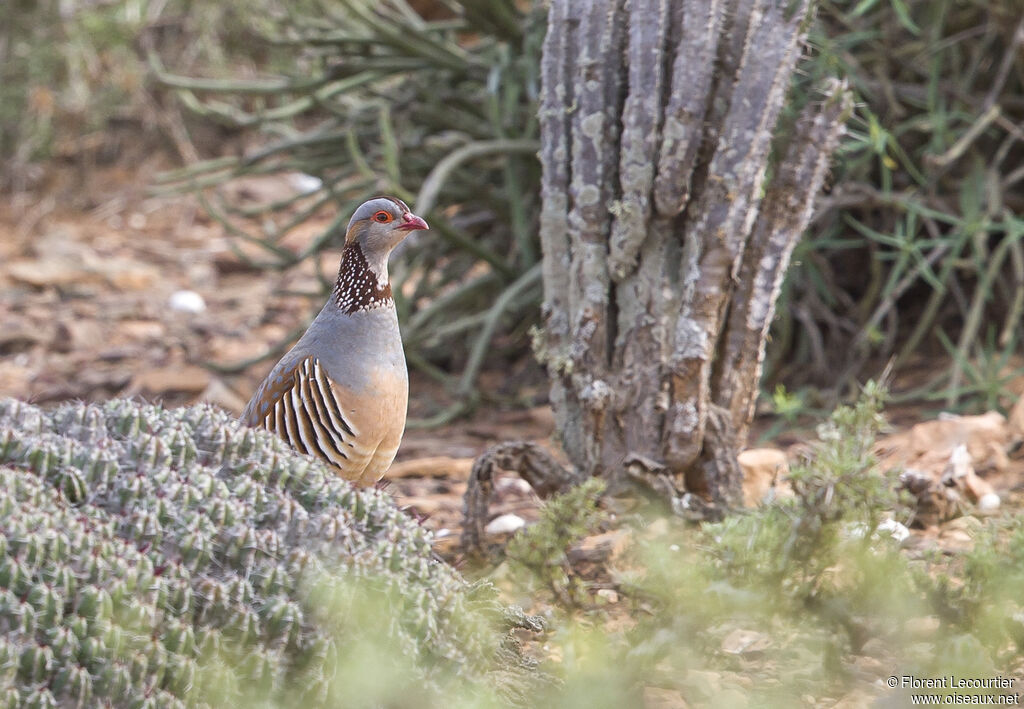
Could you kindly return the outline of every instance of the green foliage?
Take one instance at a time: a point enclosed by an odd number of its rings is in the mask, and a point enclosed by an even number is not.
[[[53,152],[70,152],[85,136],[105,128],[107,119],[116,116],[126,117],[141,107],[145,68],[135,57],[132,44],[143,23],[141,17],[133,17],[128,7],[139,3],[63,3],[52,0],[33,2],[16,0],[0,8],[0,153],[5,159],[2,178],[17,180],[19,172],[32,162],[51,157]]]
[[[937,614],[953,628],[965,636],[969,635],[997,661],[1006,662],[1024,655],[1024,612],[1020,592],[1024,579],[1024,523],[1019,515],[992,521],[987,527],[977,526],[974,546],[955,562],[952,575],[948,570],[949,562],[936,555],[926,556],[917,570],[919,583],[927,592]]]
[[[525,578],[551,591],[557,601],[571,605],[586,605],[590,599],[586,585],[574,570],[566,555],[570,547],[596,528],[602,517],[598,502],[605,489],[604,481],[596,478],[590,478],[574,488],[547,501],[537,522],[515,535],[507,545],[506,556],[515,568],[527,572]]]
[[[555,648],[563,683],[544,690],[547,703],[562,706],[635,706],[653,689],[690,705],[758,706],[828,706],[843,698],[853,706],[870,705],[875,698],[900,702],[899,694],[880,685],[891,675],[989,677],[1013,671],[1021,655],[1024,639],[1019,589],[1024,580],[1024,524],[1017,519],[975,524],[973,549],[958,556],[901,549],[892,515],[903,513],[893,479],[878,472],[872,454],[874,438],[884,423],[880,414],[884,391],[869,383],[856,405],[840,408],[819,429],[819,439],[805,460],[791,471],[792,496],[696,529],[677,521],[636,530],[637,542],[631,556],[616,562],[610,572],[631,604],[628,621],[611,624],[623,630],[608,633],[604,609],[576,621],[562,620],[546,641]]]
[[[794,423],[800,415],[804,412],[806,405],[804,392],[789,392],[784,385],[780,384],[775,387],[771,395],[771,399],[773,411],[776,415],[780,416],[783,421],[790,424]]]
[[[30,167],[55,158],[76,158],[89,163],[118,156],[124,127],[132,127],[134,140],[153,138],[159,130],[178,142],[188,133],[174,106],[160,106],[161,88],[154,83],[142,51],[144,47],[192,71],[221,72],[229,63],[234,73],[251,71],[251,62],[273,67],[275,53],[253,46],[248,15],[261,16],[275,0],[248,0],[243,14],[232,5],[210,0],[117,0],[98,2],[83,0],[15,0],[0,4],[0,157],[0,185],[25,186]]]
[[[895,479],[875,471],[872,450],[876,434],[883,422],[880,414],[883,392],[877,384],[869,383],[856,405],[837,409],[828,421],[818,427],[819,442],[815,447],[811,459],[793,467],[788,477],[795,497],[749,515],[739,515],[704,529],[715,541],[721,567],[730,577],[755,587],[779,589],[784,595],[774,602],[786,600],[804,604],[827,605],[836,579],[829,573],[841,556],[866,545],[877,531],[883,512],[893,509]],[[848,541],[854,528],[860,541]]]
[[[780,308],[769,356],[769,371],[791,384],[822,383],[842,389],[851,384],[868,364],[895,358],[897,373],[911,367],[923,350],[945,366],[929,365],[929,380],[904,397],[940,399],[944,406],[1007,404],[1006,367],[997,373],[983,371],[988,364],[1018,350],[1020,320],[1024,299],[1020,186],[1024,141],[1018,127],[1024,118],[1024,79],[1017,35],[1020,17],[1019,0],[823,0],[810,39],[814,53],[796,93],[798,102],[813,99],[809,89],[824,77],[843,75],[860,98],[834,166],[834,184],[807,241],[796,250],[787,286],[787,308]]]
[[[839,679],[840,665],[829,665],[847,652],[859,652],[869,638],[889,631],[877,619],[897,616],[911,589],[910,578],[896,545],[880,525],[884,514],[894,508],[893,480],[876,472],[871,449],[882,420],[879,413],[883,394],[879,386],[870,383],[856,405],[839,409],[818,429],[819,441],[808,460],[791,470],[792,497],[702,528],[696,551],[686,552],[652,544],[646,562],[649,572],[636,591],[658,605],[658,618],[675,618],[672,632],[694,634],[699,641],[674,650],[671,636],[664,638],[662,650],[670,654],[672,668],[690,668],[703,653],[714,655],[730,631],[753,629],[785,640],[778,660],[792,672],[793,686],[811,692]],[[806,649],[827,660],[806,666]]]
[[[171,411],[118,399],[102,406],[71,404],[50,412],[4,399],[0,405],[0,615],[0,680],[4,705],[129,706],[372,706],[449,701],[473,707],[511,701],[528,690],[536,676],[508,638],[509,627],[536,624],[518,612],[498,606],[490,587],[470,584],[432,555],[430,536],[380,492],[358,490],[265,432],[244,427],[209,405]]]
[[[0,7],[0,155],[23,165],[49,147],[54,131],[55,98],[52,89],[55,78],[61,75],[65,62],[61,52],[58,33],[60,25],[57,2],[23,2],[15,1]]]

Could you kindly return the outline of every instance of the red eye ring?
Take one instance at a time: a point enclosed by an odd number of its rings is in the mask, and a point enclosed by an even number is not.
[[[393,217],[390,213],[385,210],[380,210],[373,215],[372,219],[379,223],[387,223],[392,221]]]

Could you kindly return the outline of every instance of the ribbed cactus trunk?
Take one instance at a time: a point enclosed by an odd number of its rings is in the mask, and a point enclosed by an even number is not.
[[[719,509],[737,504],[742,493],[736,458],[752,417],[768,326],[792,248],[808,222],[850,102],[841,85],[826,86],[824,100],[803,111],[769,181],[765,180],[776,124],[802,50],[811,0],[552,0],[542,66],[541,155],[543,170],[541,233],[544,256],[544,329],[536,348],[552,379],[552,400],[565,449],[578,468],[613,481],[640,480],[679,503],[702,500]]]

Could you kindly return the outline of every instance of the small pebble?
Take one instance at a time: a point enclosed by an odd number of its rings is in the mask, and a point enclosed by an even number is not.
[[[994,493],[988,493],[982,496],[978,501],[977,505],[980,511],[986,512],[993,511],[999,508],[1001,503],[998,494]]]
[[[899,543],[901,543],[910,536],[910,530],[903,524],[891,519],[887,519],[880,522],[877,528],[878,532],[888,532],[893,539]]]
[[[322,186],[322,180],[314,176],[303,173],[298,173],[290,176],[290,181],[294,189],[301,194],[310,194],[319,190]]]
[[[169,303],[170,308],[176,311],[197,314],[206,310],[206,304],[203,298],[199,293],[189,290],[180,290],[175,292],[170,296]]]
[[[525,495],[529,495],[533,490],[529,483],[518,477],[500,477],[494,484],[495,493],[511,492]]]
[[[501,515],[492,520],[485,528],[485,532],[489,534],[509,534],[525,526],[525,520],[517,515],[509,513]]]

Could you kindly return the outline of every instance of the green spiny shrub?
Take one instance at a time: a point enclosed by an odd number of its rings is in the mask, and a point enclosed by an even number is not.
[[[819,440],[789,475],[794,494],[697,529],[680,525],[652,535],[640,532],[631,558],[611,572],[632,604],[635,624],[613,639],[556,628],[564,657],[573,658],[584,681],[569,674],[565,687],[593,698],[617,692],[623,706],[638,684],[678,693],[688,704],[740,706],[829,706],[847,695],[851,706],[867,706],[878,696],[895,704],[901,697],[883,684],[890,675],[986,677],[1016,672],[1024,643],[1020,593],[1024,564],[1018,545],[1024,540],[1019,519],[975,521],[974,548],[962,553],[925,552],[916,544],[902,549],[900,520],[908,521],[910,512],[901,506],[894,477],[879,470],[871,451],[881,425],[882,388],[869,382],[856,405],[840,407],[818,430]],[[588,655],[603,658],[597,666],[578,661]]]
[[[591,478],[579,485],[547,501],[537,522],[516,534],[507,544],[506,555],[513,567],[526,572],[524,576],[526,581],[536,583],[550,590],[555,599],[570,605],[585,605],[590,599],[586,585],[573,568],[567,556],[570,546],[596,528],[603,514],[597,504],[606,487],[603,479]]]
[[[525,690],[535,673],[510,641],[509,628],[535,622],[497,604],[489,586],[471,585],[432,555],[430,535],[378,491],[357,490],[264,432],[243,427],[223,412],[206,405],[172,411],[118,399],[103,405],[68,404],[50,412],[12,400],[0,400],[0,605],[0,706],[291,706],[303,703],[357,706],[397,700],[413,691],[426,706],[442,696],[481,704],[488,696],[508,699]]]

